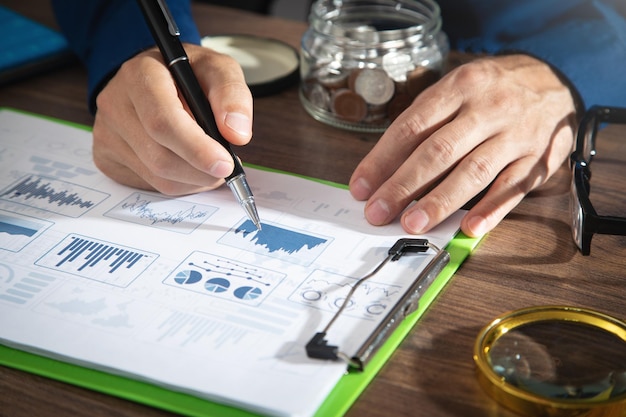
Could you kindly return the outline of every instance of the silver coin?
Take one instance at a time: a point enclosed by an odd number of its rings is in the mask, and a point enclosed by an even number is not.
[[[374,44],[380,42],[379,33],[375,27],[367,25],[362,25],[358,24],[353,26],[347,25],[342,25],[346,29],[344,34],[346,38],[350,39],[354,41],[359,41],[369,45]]]
[[[391,78],[396,82],[403,82],[407,80],[407,74],[415,69],[415,65],[410,55],[406,53],[394,52],[393,53],[389,53],[383,56],[382,61],[382,66],[390,78]]]
[[[330,94],[322,85],[315,83],[311,87],[308,93],[308,98],[312,105],[318,108],[325,110],[329,110],[330,100]]]
[[[325,68],[325,69],[318,71],[317,78],[320,84],[327,88],[333,89],[345,87],[347,85],[347,81],[349,73],[342,70]]]
[[[361,70],[356,78],[354,85],[355,92],[361,96],[368,104],[377,105],[381,105],[386,103],[393,97],[395,89],[394,81],[390,78],[384,70],[377,68],[367,68]]]

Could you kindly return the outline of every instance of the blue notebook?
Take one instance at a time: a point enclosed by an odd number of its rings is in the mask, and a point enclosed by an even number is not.
[[[0,5],[0,85],[1,85],[67,64],[75,59],[66,40],[62,34]]]

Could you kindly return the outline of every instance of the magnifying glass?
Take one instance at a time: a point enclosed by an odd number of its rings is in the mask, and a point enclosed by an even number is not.
[[[575,417],[626,417],[626,323],[616,318],[592,310],[562,306],[539,306],[513,311],[497,318],[480,331],[475,344],[474,355],[479,381],[488,394],[505,406],[525,416]]]

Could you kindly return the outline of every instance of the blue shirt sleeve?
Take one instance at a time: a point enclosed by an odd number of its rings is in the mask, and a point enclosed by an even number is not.
[[[586,107],[594,105],[626,106],[626,79],[623,75],[623,69],[626,62],[626,1],[619,0],[438,0],[442,10],[443,28],[449,37],[453,49],[469,52],[494,54],[504,52],[523,52],[545,61],[562,74],[577,91]]]
[[[124,62],[143,50],[153,46],[155,42],[135,0],[52,0],[53,9],[60,27],[72,48],[87,68],[88,72],[88,97],[89,109],[93,114],[96,110],[96,96]],[[167,3],[180,31],[182,42],[200,44],[200,37],[191,13],[190,0],[177,0]]]

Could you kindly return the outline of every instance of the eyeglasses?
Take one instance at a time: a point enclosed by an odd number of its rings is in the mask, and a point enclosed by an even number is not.
[[[589,255],[591,241],[594,234],[626,235],[626,218],[613,216],[599,216],[590,202],[590,181],[591,175],[590,164],[596,153],[595,142],[599,127],[603,124],[626,124],[626,108],[593,106],[585,114],[580,123],[577,134],[576,150],[570,155],[570,164],[572,171],[572,177],[570,199],[570,208],[572,219],[571,223],[573,240],[583,255]]]

